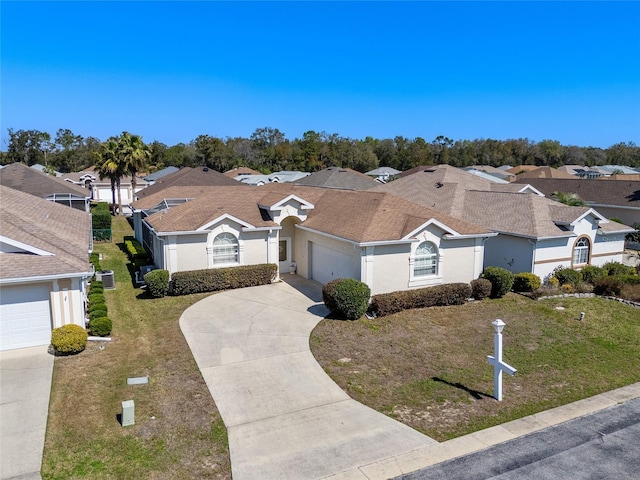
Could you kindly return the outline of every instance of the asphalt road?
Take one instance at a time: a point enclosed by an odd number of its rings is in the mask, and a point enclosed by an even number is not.
[[[500,444],[482,451],[450,460],[397,478],[397,480],[481,480],[485,479],[520,480],[640,480],[640,398],[613,407],[531,434]]]

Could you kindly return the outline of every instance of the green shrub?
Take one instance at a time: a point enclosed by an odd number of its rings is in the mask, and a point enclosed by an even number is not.
[[[530,272],[522,272],[514,275],[513,287],[514,291],[519,292],[532,292],[540,288],[541,284],[541,279],[536,275]]]
[[[615,278],[619,280],[624,284],[631,285],[640,285],[640,275],[619,275],[615,277]]]
[[[491,282],[492,286],[490,297],[494,298],[500,298],[510,291],[514,280],[514,274],[508,270],[500,267],[489,266],[485,268],[481,276]]]
[[[607,276],[630,275],[634,275],[637,273],[633,267],[625,265],[619,262],[607,262],[602,267],[605,272]]]
[[[92,212],[92,225],[94,230],[107,230],[112,228],[112,218],[111,214],[107,209],[106,211],[102,210],[94,209]]]
[[[88,291],[88,295],[99,294],[103,294],[104,292],[104,288],[102,285],[96,286],[93,285],[93,282]]]
[[[104,285],[102,281],[92,281],[89,288],[90,292],[91,290],[92,289],[97,289],[104,290]]]
[[[334,316],[350,320],[355,320],[360,318],[366,312],[369,302],[371,292],[369,286],[364,283],[354,279],[348,278],[339,278],[331,281],[323,286],[322,290],[324,303]]]
[[[133,237],[129,237],[125,237],[125,246],[129,257],[132,261],[137,260],[148,260],[148,253],[140,243]]]
[[[101,316],[103,317],[92,318],[89,323],[89,330],[91,335],[94,336],[104,337],[110,335],[112,328],[112,323],[111,319],[105,316]]]
[[[107,312],[106,310],[95,310],[90,312],[89,311],[89,316],[90,320],[101,317],[106,317],[108,313]]]
[[[616,277],[603,277],[595,281],[594,286],[593,292],[597,295],[608,296],[614,296],[616,297],[620,296],[624,284]]]
[[[88,296],[88,300],[90,305],[100,303],[106,303],[105,298],[103,293],[93,293]]]
[[[461,305],[465,303],[472,293],[472,288],[469,284],[461,283],[453,283],[418,289],[393,292],[384,294],[373,295],[370,310],[378,316],[385,316],[405,310],[410,309],[431,307],[436,306]]]
[[[572,289],[576,289],[582,281],[582,275],[580,271],[574,270],[570,268],[564,267],[557,267],[553,273],[554,276],[558,281],[561,286],[566,285],[570,285]]]
[[[587,265],[580,270],[582,276],[582,280],[587,283],[594,284],[595,280],[603,277],[606,275],[604,270],[600,267],[591,265]]]
[[[471,296],[476,300],[482,300],[490,295],[492,287],[492,285],[490,281],[484,278],[477,278],[479,279],[472,280],[470,285],[472,290]]]
[[[90,304],[88,308],[88,312],[90,313],[94,311],[99,310],[108,311],[108,309],[105,303],[97,303],[93,304]]]
[[[83,351],[86,347],[88,335],[85,329],[75,324],[69,324],[53,329],[51,337],[51,343],[57,353],[65,355],[77,354]]]
[[[169,286],[169,271],[161,269],[157,269],[151,271],[144,275],[144,280],[146,284],[148,292],[155,298],[162,298],[167,294]]]
[[[278,267],[274,264],[259,264],[257,265],[252,265],[211,269],[176,272],[171,275],[170,290],[171,294],[176,295],[182,295],[247,287],[268,284],[272,282],[275,277]]]

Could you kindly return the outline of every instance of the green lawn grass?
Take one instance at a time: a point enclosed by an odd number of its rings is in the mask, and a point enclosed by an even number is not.
[[[101,268],[115,271],[116,290],[105,290],[109,316],[113,321],[112,341],[102,343],[103,349],[92,341],[80,355],[55,358],[54,370],[42,473],[43,479],[170,479],[231,478],[226,429],[179,327],[178,321],[182,312],[207,294],[151,299],[140,289],[134,287],[122,242],[123,236],[132,235],[130,224],[122,217],[115,217],[113,224],[114,243],[96,243],[94,251],[103,254]],[[123,428],[118,421],[122,401],[134,399],[135,405],[135,425]],[[149,376],[149,385],[127,385],[127,377]]]

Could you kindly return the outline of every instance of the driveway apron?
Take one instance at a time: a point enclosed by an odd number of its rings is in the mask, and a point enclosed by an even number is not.
[[[47,345],[0,352],[0,480],[18,479],[23,480],[39,480],[44,446],[54,359],[47,351]]]
[[[320,284],[292,276],[288,281],[297,287],[284,282],[263,286],[227,291],[208,297],[186,310],[180,320],[180,326],[228,430],[232,475],[235,480],[258,479],[318,479],[330,477],[349,479],[366,478],[359,468],[435,443],[432,439],[353,400],[326,375],[309,350],[309,335],[317,323],[328,313],[322,304]]]

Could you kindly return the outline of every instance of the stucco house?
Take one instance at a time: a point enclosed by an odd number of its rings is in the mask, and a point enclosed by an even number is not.
[[[91,216],[86,212],[69,208],[5,186],[0,187],[0,350],[5,350],[50,344],[51,329],[66,324],[76,324],[84,327],[85,311],[86,282],[93,274],[91,265],[88,260],[92,247]]]
[[[279,264],[279,274],[288,274],[293,263],[298,275],[325,283],[333,279],[346,277],[358,279],[368,284],[374,294],[453,282],[468,282],[478,277],[482,271],[484,242],[495,234],[482,227],[427,208],[383,192],[359,191],[312,187],[283,183],[247,189],[242,187],[171,187],[135,202],[133,219],[136,238],[151,252],[155,265],[172,273],[179,271],[265,263]]]
[[[566,194],[575,193],[591,207],[608,218],[616,218],[628,225],[640,222],[640,181],[636,180],[584,179],[530,178],[522,181],[535,187],[549,197],[555,192],[561,192]]]
[[[38,197],[47,200],[87,212],[90,212],[90,203],[91,195],[90,191],[76,185],[64,181],[60,178],[55,177],[29,167],[21,163],[13,163],[0,169],[0,184]]]
[[[527,184],[513,183],[505,185],[492,184],[482,187],[476,178],[467,178],[468,173],[445,165],[438,165],[379,187],[375,191],[386,191],[467,222],[478,224],[498,235],[485,241],[484,266],[500,266],[515,272],[532,272],[544,279],[558,266],[577,268],[587,265],[601,265],[610,261],[622,262],[624,251],[624,235],[634,230],[628,226],[609,220],[600,212],[590,207],[569,207],[543,196],[539,190]]]

